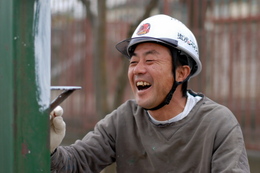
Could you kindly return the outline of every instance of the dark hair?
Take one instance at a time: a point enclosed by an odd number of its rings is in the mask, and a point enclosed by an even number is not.
[[[174,68],[176,68],[180,66],[188,65],[191,69],[191,71],[189,75],[182,84],[182,89],[181,87],[182,95],[183,97],[187,97],[188,80],[189,80],[190,75],[191,75],[197,70],[195,64],[196,64],[195,62],[190,56],[183,52],[179,50],[171,48],[172,60],[175,61],[176,62],[172,62],[173,64],[173,70],[175,70]],[[175,75],[175,72],[173,71],[173,74]],[[177,64],[175,65],[174,63],[175,63]],[[176,56],[178,57],[173,57]]]

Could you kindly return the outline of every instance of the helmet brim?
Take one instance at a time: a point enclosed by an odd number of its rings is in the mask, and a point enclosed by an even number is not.
[[[128,58],[131,58],[129,53],[129,49],[133,46],[142,43],[149,42],[153,42],[176,48],[178,45],[178,41],[176,40],[171,39],[167,38],[161,38],[145,37],[137,37],[135,38],[131,38],[124,40],[120,42],[116,45],[116,49],[120,52],[125,56]]]

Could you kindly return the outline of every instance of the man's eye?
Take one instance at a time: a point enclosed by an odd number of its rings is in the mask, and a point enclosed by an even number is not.
[[[136,64],[138,62],[136,61],[130,61],[130,64]]]

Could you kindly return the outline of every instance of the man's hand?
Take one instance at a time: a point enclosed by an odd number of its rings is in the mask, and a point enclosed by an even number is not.
[[[62,107],[58,106],[50,113],[50,149],[51,153],[60,145],[65,135],[66,127],[65,121],[64,123],[62,116],[63,112],[63,111]]]

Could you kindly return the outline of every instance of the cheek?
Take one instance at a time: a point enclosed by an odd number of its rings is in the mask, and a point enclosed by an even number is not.
[[[169,78],[173,77],[173,75],[171,65],[168,65],[167,63],[167,65],[155,67],[153,67],[153,71],[154,71],[160,75],[160,76],[164,78],[168,78],[171,77]]]
[[[130,69],[128,69],[128,79],[131,86],[133,85],[133,71]]]
[[[128,77],[129,81],[131,81],[132,75],[132,71],[129,67],[128,72]]]
[[[172,87],[173,81],[174,81],[174,77],[172,71],[171,66],[165,66],[163,69],[163,67],[157,70],[160,71],[159,81],[160,80],[163,86],[164,84],[166,88],[167,85],[168,86]]]

